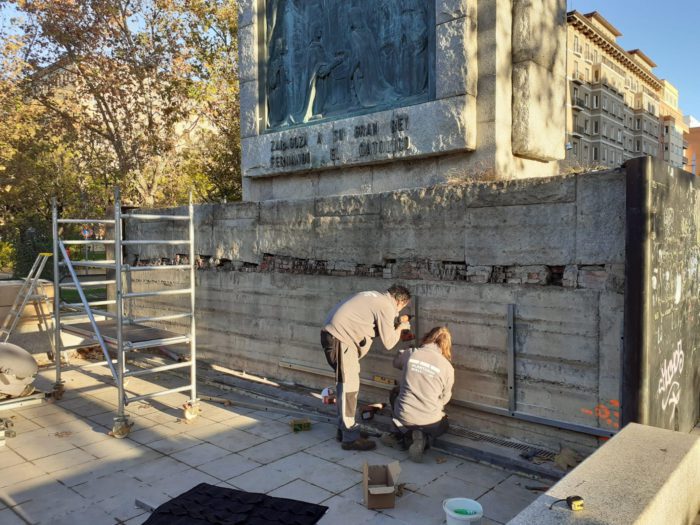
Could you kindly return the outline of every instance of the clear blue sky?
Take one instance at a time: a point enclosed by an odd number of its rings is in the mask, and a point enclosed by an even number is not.
[[[577,10],[583,13],[598,11],[624,34],[618,41],[625,50],[639,48],[659,65],[654,71],[658,77],[667,79],[680,90],[680,106],[684,114],[690,114],[700,120],[700,0],[567,0],[567,10]],[[9,17],[16,13],[15,8],[6,9],[0,12],[0,28],[7,27]]]
[[[684,114],[690,114],[700,120],[700,0],[567,0],[567,9],[585,13],[597,11],[616,27],[623,34],[617,40],[624,49],[640,49],[658,65],[654,71],[657,77],[668,80],[679,89],[679,105]]]

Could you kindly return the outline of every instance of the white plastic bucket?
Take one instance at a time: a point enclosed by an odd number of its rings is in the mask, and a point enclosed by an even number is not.
[[[465,498],[451,498],[443,501],[443,509],[446,515],[446,525],[462,525],[466,523],[474,524],[479,524],[483,515],[483,507],[476,501]],[[458,511],[466,511],[466,513],[461,513]]]

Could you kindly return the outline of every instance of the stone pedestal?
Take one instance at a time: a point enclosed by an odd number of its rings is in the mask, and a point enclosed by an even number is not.
[[[453,180],[489,180],[549,176],[556,173],[556,160],[564,157],[565,127],[565,2],[561,0],[438,0],[385,1],[371,4],[378,12],[359,17],[363,1],[319,4],[292,0],[244,0],[240,2],[240,78],[244,200],[255,201],[380,192],[402,188],[421,187]]]

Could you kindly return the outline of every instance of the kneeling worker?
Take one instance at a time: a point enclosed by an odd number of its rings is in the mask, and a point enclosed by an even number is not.
[[[382,443],[392,446],[409,444],[409,457],[416,462],[421,462],[424,450],[429,447],[436,438],[446,432],[449,425],[443,408],[450,401],[454,379],[454,369],[451,363],[451,336],[447,327],[434,327],[424,338],[419,348],[413,348],[401,351],[394,359],[394,366],[403,370],[400,386],[394,389],[390,398],[393,410],[393,421],[397,431],[382,437]]]
[[[387,350],[392,349],[400,339],[401,331],[411,329],[407,316],[402,316],[396,324],[398,314],[410,302],[410,292],[404,286],[393,285],[384,293],[374,291],[360,292],[336,305],[327,316],[321,334],[321,342],[327,361],[336,373],[336,387],[338,418],[338,433],[344,450],[370,450],[376,448],[376,443],[361,435],[360,428],[356,420],[356,413],[360,382],[360,361],[368,352],[374,337],[379,336]]]

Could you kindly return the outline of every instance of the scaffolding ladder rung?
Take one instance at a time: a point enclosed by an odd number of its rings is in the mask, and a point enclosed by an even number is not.
[[[87,302],[90,307],[95,306],[100,306],[111,305],[116,304],[116,300],[102,300],[98,301]],[[84,308],[84,305],[81,303],[62,303],[61,307],[62,306],[68,308]]]
[[[88,223],[89,224],[93,223],[100,224],[113,224],[115,223],[114,219],[64,219],[58,218],[56,222],[60,224],[84,224]]]
[[[179,314],[174,314],[161,316],[145,317],[129,319],[129,322],[137,324],[148,322],[157,322],[161,321],[172,320],[191,317],[192,313],[181,313]]]
[[[83,260],[79,260],[77,261],[71,261],[71,265],[74,267],[88,267],[110,269],[114,269],[116,262],[113,260],[89,261]],[[66,261],[61,261],[58,265],[66,266]]]
[[[137,271],[147,271],[170,270],[188,270],[191,268],[190,265],[167,265],[145,266],[140,266],[124,265],[121,270],[134,272]]]
[[[186,391],[191,391],[193,386],[189,385],[187,386],[179,387],[171,389],[165,390],[143,395],[131,397],[125,396],[125,400],[126,404],[127,404],[153,398]]]
[[[124,219],[154,220],[179,220],[186,221],[190,220],[190,216],[176,215],[150,214],[128,213],[127,214],[123,214],[120,216]]]
[[[101,281],[86,281],[80,283],[81,288],[88,286],[101,286],[113,284],[117,284],[115,280],[103,280]],[[65,289],[76,289],[77,285],[74,283],[60,283],[58,287]]]
[[[86,240],[62,240],[63,244],[82,245],[105,244],[113,244],[116,242],[113,240],[106,240],[88,239]]]
[[[193,364],[189,362],[179,362],[177,363],[171,364],[154,367],[152,368],[139,370],[126,372],[124,375],[126,377],[134,377],[166,371],[182,368],[189,367]]]
[[[184,343],[188,343],[190,340],[189,334],[184,336],[178,336],[169,338],[157,339],[143,341],[124,343],[124,346],[130,350],[136,350],[160,346],[166,346]]]
[[[152,244],[169,245],[183,245],[191,243],[189,240],[125,240],[121,242],[124,245],[148,245]]]
[[[161,296],[172,295],[186,295],[192,293],[192,288],[187,288],[185,289],[166,290],[162,290],[147,292],[140,292],[124,293],[123,296],[124,299]]]
[[[117,316],[114,313],[102,310],[94,309],[91,308],[90,311],[93,316],[101,316],[109,318],[114,318]],[[82,312],[86,312],[86,310],[83,305],[78,306],[80,307],[75,307],[82,309]],[[85,313],[83,313],[83,315],[88,315]]]

